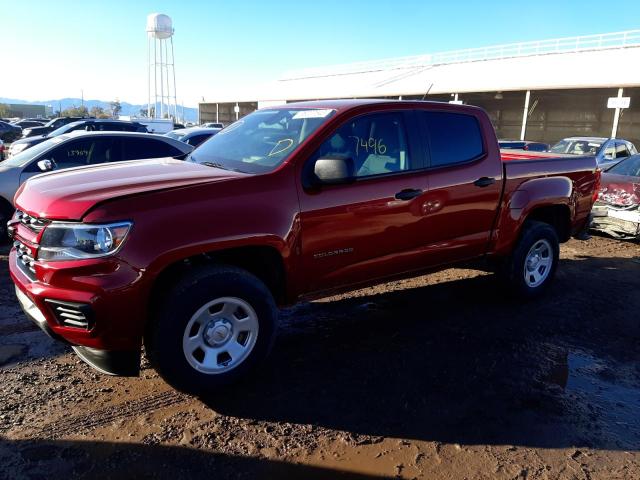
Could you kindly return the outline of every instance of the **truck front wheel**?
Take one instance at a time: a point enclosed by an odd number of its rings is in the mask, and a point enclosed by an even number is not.
[[[554,277],[559,258],[559,241],[555,229],[547,223],[536,221],[527,221],[523,228],[520,238],[512,254],[507,260],[504,266],[503,274],[513,294],[524,299],[531,299],[543,293],[552,281]]]
[[[150,362],[167,382],[179,390],[197,394],[211,393],[239,379],[256,367],[267,355],[275,339],[278,315],[273,297],[267,287],[257,278],[245,270],[230,266],[198,267],[181,279],[161,303],[145,337],[145,346]]]

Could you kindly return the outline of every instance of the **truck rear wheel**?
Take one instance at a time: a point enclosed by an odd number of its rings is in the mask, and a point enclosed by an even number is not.
[[[527,221],[524,226],[519,240],[511,256],[507,259],[503,272],[505,278],[512,293],[518,297],[525,299],[535,298],[547,289],[554,277],[559,258],[559,241],[555,229],[547,223],[536,221]]]
[[[261,363],[269,352],[275,338],[278,320],[277,309],[271,292],[260,280],[248,272],[232,266],[216,266],[212,267],[199,267],[180,280],[161,304],[145,338],[145,346],[151,363],[166,381],[179,390],[196,394],[211,393],[242,378]]]

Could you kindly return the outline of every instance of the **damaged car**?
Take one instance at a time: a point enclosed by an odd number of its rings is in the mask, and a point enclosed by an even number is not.
[[[630,157],[610,168],[602,174],[600,188],[597,200],[592,210],[592,228],[620,239],[640,239],[640,153]]]

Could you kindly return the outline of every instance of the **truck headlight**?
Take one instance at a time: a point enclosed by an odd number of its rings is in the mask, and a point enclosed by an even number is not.
[[[107,224],[91,224],[53,222],[46,227],[41,239],[37,259],[50,261],[63,260],[88,259],[110,255],[116,252],[124,241],[132,225],[132,222],[122,222]]]

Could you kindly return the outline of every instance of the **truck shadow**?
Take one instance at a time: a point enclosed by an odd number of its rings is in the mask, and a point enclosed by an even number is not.
[[[259,479],[325,479],[366,480],[378,477],[319,467],[301,465],[275,460],[229,455],[176,446],[144,445],[140,444],[90,441],[63,441],[45,440],[11,441],[0,439],[0,478],[95,479],[134,479],[147,478],[175,480],[184,478],[197,479],[221,479],[236,478]]]
[[[612,449],[640,449],[640,328],[631,312],[640,311],[640,297],[636,296],[640,265],[624,258],[586,258],[562,261],[554,288],[541,300],[525,303],[508,300],[491,274],[383,293],[304,304],[284,312],[282,334],[268,364],[253,378],[220,395],[202,400],[219,412],[237,417],[318,425],[357,434],[469,444],[509,444],[552,448],[575,446]]]

